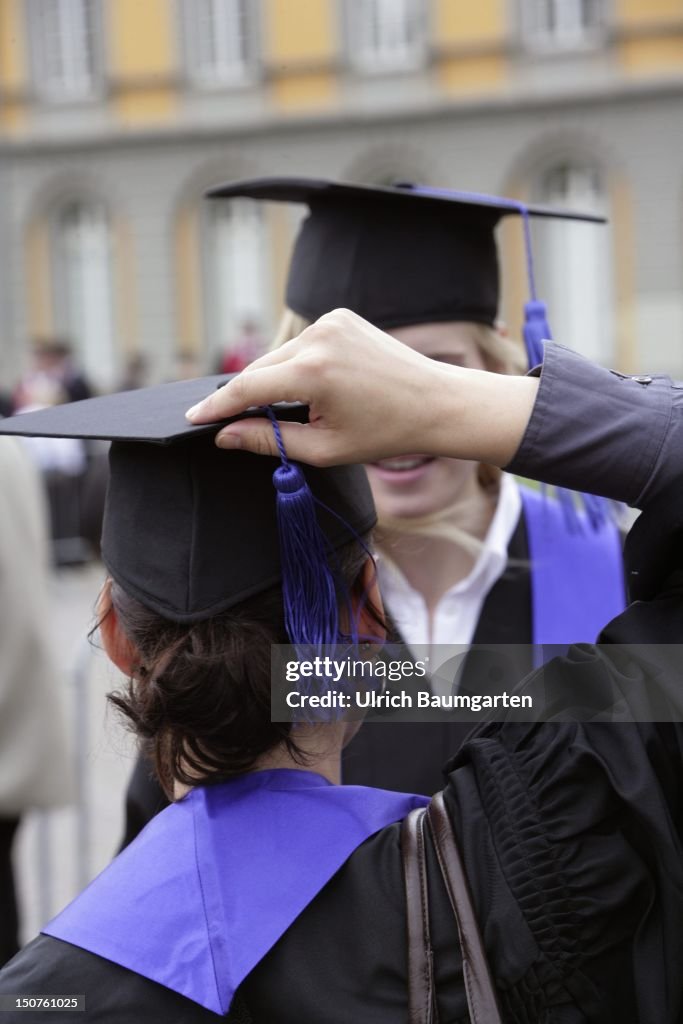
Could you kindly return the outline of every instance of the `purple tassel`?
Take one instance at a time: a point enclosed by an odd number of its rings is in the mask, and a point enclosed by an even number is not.
[[[595,532],[599,532],[611,522],[617,524],[621,517],[621,510],[618,503],[609,501],[603,497],[583,492],[575,492],[564,488],[556,487],[555,492],[556,497],[561,506],[567,531],[571,533],[581,532],[588,526]],[[546,486],[542,485],[541,489],[546,494]],[[585,515],[581,516],[581,507]]]
[[[610,520],[610,504],[608,500],[603,497],[587,493],[582,492],[581,496],[588,519],[594,531],[599,532]],[[617,510],[615,506],[615,519]]]
[[[582,525],[575,500],[575,495],[573,491],[560,487],[556,487],[556,496],[562,510],[565,523],[568,532],[573,533],[581,532]]]
[[[322,646],[336,644],[339,636],[338,599],[334,578],[329,566],[326,540],[318,523],[314,498],[300,467],[283,460],[283,464],[274,471],[273,480],[277,493],[277,515],[281,557],[283,598],[286,629],[292,645],[314,648],[317,652]]]
[[[283,599],[285,626],[290,641],[304,657],[309,658],[320,654],[322,647],[339,643],[339,598],[334,574],[330,566],[331,555],[328,543],[317,519],[316,502],[300,466],[289,461],[284,445],[277,417],[270,407],[264,407],[264,411],[271,421],[282,464],[273,472],[273,481],[276,491],[276,506],[281,562]]]
[[[528,358],[528,364],[530,369],[542,363],[544,354],[543,345],[544,340],[551,340],[552,336],[547,319],[547,312],[545,302],[538,300],[533,300],[525,303],[525,321],[523,327],[523,335]]]
[[[506,207],[519,213],[522,219],[529,293],[530,297],[524,308],[525,318],[523,326],[523,333],[529,370],[543,363],[544,355],[544,342],[552,340],[552,334],[548,321],[546,304],[537,298],[529,211],[526,205],[520,201],[478,194],[417,186],[413,189],[419,194],[449,197]],[[613,518],[609,505],[604,498],[593,495],[580,493],[579,497],[585,509],[588,522],[592,529],[598,531]],[[573,492],[557,488],[557,497],[562,507],[567,528],[571,533],[581,530],[585,521],[579,514]]]

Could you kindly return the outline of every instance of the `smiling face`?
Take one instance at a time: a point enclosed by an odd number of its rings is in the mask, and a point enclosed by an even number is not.
[[[437,457],[430,457],[415,453],[400,458],[386,459],[366,467],[380,521],[384,517],[413,518],[437,513],[467,498],[477,487],[478,463]],[[387,331],[398,340],[424,355],[442,362],[474,369],[499,369],[487,361],[477,340],[480,325],[458,322],[449,322],[407,326]]]

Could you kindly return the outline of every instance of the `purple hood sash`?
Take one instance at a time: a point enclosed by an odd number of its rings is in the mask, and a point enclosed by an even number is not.
[[[45,934],[62,939],[176,991],[217,1014],[226,1014],[238,986],[361,843],[385,826],[403,819],[414,807],[427,805],[427,798],[356,786],[335,786],[313,772],[282,769],[247,774],[227,783],[197,788],[158,815],[130,845],[67,908],[43,929]]]
[[[534,645],[554,645],[555,649],[546,653],[552,658],[558,654],[557,645],[567,647],[574,643],[594,643],[602,628],[626,608],[626,596],[621,537],[615,524],[608,520],[600,526],[592,526],[584,514],[577,512],[578,524],[573,530],[568,527],[560,503],[522,486],[521,491],[532,570],[532,641]],[[539,650],[537,662],[545,660]]]

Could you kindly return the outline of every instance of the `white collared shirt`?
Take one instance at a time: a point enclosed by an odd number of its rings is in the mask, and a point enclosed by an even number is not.
[[[481,550],[470,573],[446,592],[440,599],[434,612],[431,636],[428,610],[422,594],[413,588],[406,578],[394,564],[378,558],[378,575],[383,601],[405,641],[414,651],[426,644],[470,645],[472,641],[485,599],[506,568],[508,547],[521,513],[522,505],[519,489],[513,477],[504,473],[501,477],[498,502]]]

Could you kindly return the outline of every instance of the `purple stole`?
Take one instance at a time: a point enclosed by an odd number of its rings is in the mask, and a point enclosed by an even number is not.
[[[556,648],[547,654],[552,657],[558,654],[557,645],[565,648],[573,643],[593,643],[604,626],[625,609],[626,599],[621,537],[615,524],[607,519],[602,525],[595,527],[589,523],[585,513],[578,513],[578,524],[573,530],[568,526],[560,503],[523,486],[521,491],[532,571],[532,641],[534,645],[548,645]],[[535,653],[535,665],[548,660],[540,650]]]
[[[171,989],[218,1014],[226,1014],[238,986],[339,869],[359,845],[383,827],[403,819],[414,807],[427,805],[427,798],[355,786],[335,786],[313,772],[283,769],[246,774],[223,784],[199,787],[155,817],[138,837],[60,914],[43,929],[44,933],[89,951]]]

